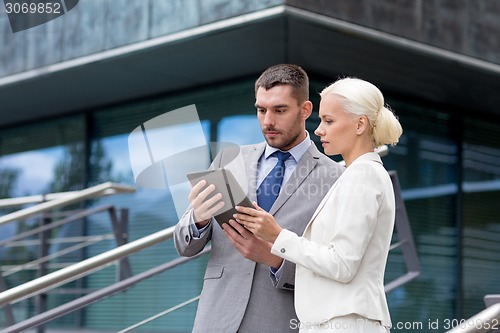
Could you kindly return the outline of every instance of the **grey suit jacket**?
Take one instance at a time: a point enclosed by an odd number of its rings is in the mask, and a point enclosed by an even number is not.
[[[175,247],[181,256],[192,256],[200,252],[211,239],[212,248],[211,255],[205,272],[203,288],[197,311],[193,332],[208,333],[294,332],[290,323],[297,323],[293,295],[295,272],[295,265],[287,261],[283,263],[281,276],[278,281],[271,280],[269,267],[244,258],[232,245],[217,223],[211,223],[208,230],[199,239],[193,238],[190,226],[190,209],[176,225],[174,236]],[[340,175],[344,168],[319,152],[315,145],[312,145],[299,161],[296,169],[282,189],[279,196],[270,211],[281,226],[298,234],[302,233],[320,202]],[[237,178],[243,174],[247,177],[249,198],[256,201],[257,163],[265,148],[265,143],[241,147],[242,164],[233,171]],[[223,150],[212,163],[213,168],[227,167],[231,170],[234,155]]]

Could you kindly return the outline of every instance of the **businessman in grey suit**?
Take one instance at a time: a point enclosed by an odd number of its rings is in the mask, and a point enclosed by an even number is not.
[[[213,215],[224,206],[219,196],[209,196],[216,189],[203,181],[193,186],[189,197],[191,207],[180,220],[175,229],[174,238],[176,248],[181,256],[192,256],[198,253],[211,241],[212,251],[205,273],[203,288],[197,311],[193,332],[208,333],[232,333],[293,332],[297,322],[293,295],[295,272],[295,265],[270,253],[271,244],[256,237],[246,229],[235,222],[225,223],[222,228],[214,221]],[[312,113],[312,104],[309,100],[309,84],[307,75],[303,69],[296,65],[283,64],[269,67],[257,80],[255,86],[257,116],[266,142],[240,147],[240,152],[243,162],[238,168],[232,162],[234,155],[224,150],[219,153],[212,164],[212,168],[227,168],[240,177],[246,177],[249,198],[270,212],[282,227],[301,235],[320,202],[343,171],[342,167],[318,151],[310,139],[305,127],[305,121]],[[264,191],[264,186],[277,179],[268,189]]]

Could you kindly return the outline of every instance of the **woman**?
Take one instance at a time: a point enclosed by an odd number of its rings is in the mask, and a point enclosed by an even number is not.
[[[379,89],[369,82],[354,78],[343,78],[322,90],[319,114],[321,121],[314,134],[319,136],[326,155],[341,154],[346,164],[346,169],[321,202],[301,237],[279,226],[273,217],[255,204],[255,209],[239,207],[235,219],[259,237],[272,243],[272,253],[296,264],[295,305],[300,323],[295,323],[301,332],[388,332],[391,325],[383,284],[385,267],[392,235],[395,216],[395,201],[391,180],[378,154],[374,153],[374,148],[384,144],[396,144],[403,130],[395,115],[384,105],[384,98]]]

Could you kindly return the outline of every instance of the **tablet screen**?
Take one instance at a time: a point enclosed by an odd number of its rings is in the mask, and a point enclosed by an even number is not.
[[[215,213],[214,217],[218,223],[222,226],[223,223],[226,223],[233,218],[233,214],[237,213],[235,206],[241,206],[254,207],[230,170],[222,169],[217,169],[213,170],[209,170],[186,174],[192,186],[196,185],[200,180],[204,180],[208,183],[205,187],[211,184],[215,185],[216,189],[207,197],[209,198],[218,193],[222,193],[222,200],[225,204],[222,208]]]

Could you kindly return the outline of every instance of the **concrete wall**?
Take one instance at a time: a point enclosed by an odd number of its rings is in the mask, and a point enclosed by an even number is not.
[[[66,14],[43,25],[13,34],[2,4],[0,11],[0,77],[68,60],[175,32],[282,4],[284,0],[81,0],[77,6]]]
[[[0,11],[0,77],[68,60],[213,22],[283,4],[312,11],[357,24],[495,63],[500,63],[500,1],[491,0],[225,0],[81,0],[77,7],[61,17],[41,26],[12,34],[7,15]]]
[[[285,0],[286,4],[339,19],[427,44],[487,61],[500,64],[500,1],[493,0],[356,0]]]

